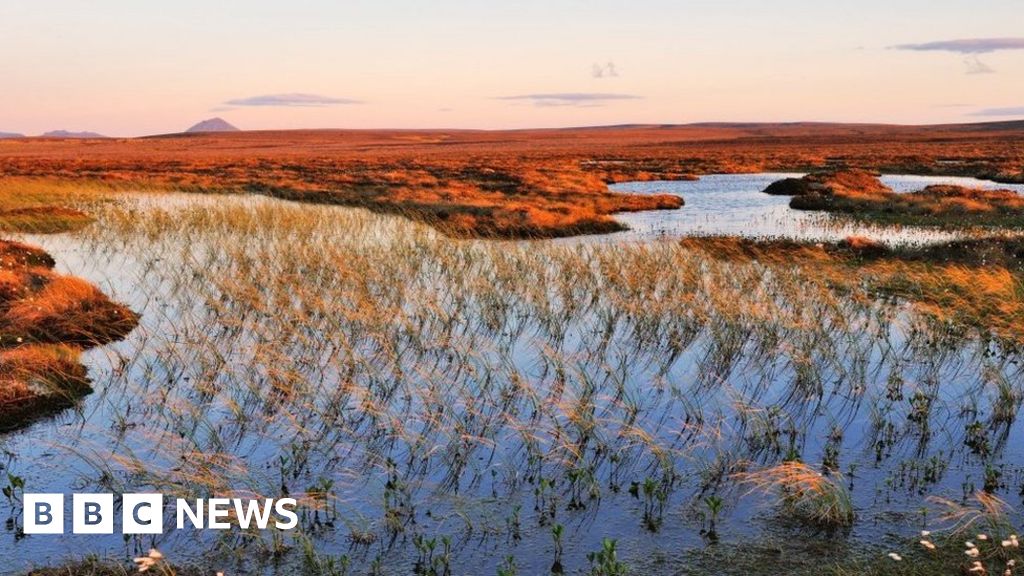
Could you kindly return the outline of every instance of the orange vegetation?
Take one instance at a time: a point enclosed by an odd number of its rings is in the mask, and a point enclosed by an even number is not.
[[[684,247],[707,254],[712,258],[734,262],[796,268],[810,278],[847,293],[865,289],[868,293],[895,296],[912,304],[916,310],[939,320],[974,328],[1018,344],[1024,344],[1024,238],[995,238],[959,241],[925,247],[890,249],[868,240],[853,237],[837,244],[807,244],[785,241],[759,241],[730,237],[685,238],[681,243]]]
[[[802,199],[811,198],[853,197],[862,196],[875,197],[891,193],[891,189],[881,183],[878,173],[868,170],[852,168],[835,168],[812,173],[800,178],[786,178],[773,183],[763,190],[766,194],[798,197]]]
[[[27,176],[175,187],[180,189],[250,191],[306,201],[336,203],[407,215],[459,235],[502,237],[555,236],[620,229],[611,215],[617,211],[676,208],[682,204],[676,196],[612,194],[605,184],[625,180],[683,179],[695,174],[773,170],[810,170],[836,164],[892,172],[960,174],[1024,181],[1024,123],[912,127],[870,125],[758,124],[617,127],[520,131],[305,131],[175,135],[136,139],[88,140],[28,139],[5,141],[0,147],[0,176]]]
[[[800,179],[788,178],[775,182],[764,190],[768,194],[793,196],[790,206],[796,209],[849,213],[863,218],[892,220],[909,224],[982,224],[1020,225],[1019,219],[1024,216],[1024,197],[1011,190],[983,190],[951,185],[932,185],[916,192],[901,194],[894,192],[878,180],[878,174],[858,169],[835,169],[812,173]]]
[[[854,522],[855,513],[849,491],[842,485],[842,477],[833,471],[834,477],[827,476],[800,461],[787,461],[777,465],[750,472],[741,472],[733,475],[739,483],[749,486],[751,491],[756,491],[777,495],[778,502],[796,516],[823,526],[848,526]]]
[[[88,393],[89,389],[85,368],[78,361],[79,349],[62,345],[27,345],[14,349],[0,351],[0,430],[19,425],[34,412],[65,404],[77,396]]]
[[[0,269],[8,272],[28,268],[52,268],[55,263],[51,256],[40,248],[17,242],[0,240]]]
[[[58,206],[34,206],[14,209],[0,210],[0,231],[8,231],[34,233],[54,233],[74,230],[82,227],[92,222],[92,218],[84,213],[70,208]]]
[[[78,362],[79,350],[121,338],[137,325],[137,316],[127,308],[111,301],[94,286],[80,279],[57,274],[52,271],[53,261],[44,251],[28,245],[0,240],[0,429],[20,424],[25,417],[39,410],[67,403],[70,399],[88,391],[85,369]]]
[[[43,285],[38,290],[9,304],[3,319],[3,331],[8,339],[12,335],[28,341],[51,343],[66,343],[87,346],[108,342],[122,337],[135,326],[137,319],[129,310],[113,303],[93,285],[79,278],[36,272],[26,272],[27,283]]]

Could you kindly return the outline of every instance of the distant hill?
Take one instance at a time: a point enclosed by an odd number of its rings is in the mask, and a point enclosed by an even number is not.
[[[26,137],[22,134],[16,133],[0,132],[0,139],[5,139],[22,138]]]
[[[1010,120],[1006,121],[988,122],[959,125],[960,129],[986,130],[995,131],[1007,131],[1024,130],[1024,120]],[[949,125],[952,128],[957,128],[958,125]]]
[[[186,130],[186,133],[198,133],[221,132],[237,132],[239,129],[221,118],[220,117],[204,120]]]
[[[102,138],[107,138],[106,136],[93,132],[84,131],[80,132],[61,130],[55,130],[44,133],[41,137],[52,138],[64,138],[79,139]]]

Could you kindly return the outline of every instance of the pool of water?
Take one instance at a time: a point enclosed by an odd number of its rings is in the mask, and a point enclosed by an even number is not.
[[[746,541],[770,534],[854,548],[922,528],[921,505],[929,495],[960,500],[998,471],[999,494],[1015,504],[1024,483],[1022,421],[1017,418],[1024,385],[1020,355],[970,337],[960,339],[923,324],[898,303],[852,301],[817,307],[806,294],[776,286],[772,277],[730,268],[701,269],[669,243],[521,244],[452,241],[400,218],[257,197],[163,195],[125,198],[97,212],[98,224],[72,234],[25,238],[50,250],[62,272],[83,276],[142,315],[141,326],[123,341],[85,354],[95,391],[76,408],[0,438],[0,466],[24,478],[30,492],[184,490],[194,497],[206,489],[280,496],[330,480],[338,513],[303,517],[304,533],[319,554],[349,557],[363,574],[378,560],[387,574],[410,574],[418,555],[413,537],[452,537],[455,574],[492,574],[507,555],[515,556],[521,574],[544,574],[554,561],[553,524],[564,525],[564,565],[579,574],[604,536],[618,539],[620,556],[631,564],[709,545],[702,534],[705,497],[715,494],[727,501],[718,526],[722,541]],[[303,563],[302,542],[286,538],[291,551],[274,557],[269,534],[259,538],[185,531],[125,541],[119,536],[17,537],[16,518],[0,536],[0,574],[87,554],[128,558],[154,545],[177,561],[198,561],[230,573],[296,574]],[[772,465],[794,455],[816,466],[831,460],[844,475],[859,519],[850,530],[824,534],[781,523],[769,498],[731,480],[739,469]],[[703,225],[748,233],[763,220],[745,199],[771,206],[779,200],[757,192],[779,175],[752,175],[680,183],[689,205],[677,212],[627,216],[664,218],[704,213]],[[650,504],[639,487],[650,481],[663,493]],[[643,574],[676,573],[670,562],[643,569]],[[637,260],[651,264],[618,272],[618,265]],[[668,183],[626,185],[652,191]],[[405,522],[398,533],[388,528],[395,518]]]
[[[612,190],[634,193],[664,193],[680,195],[687,204],[680,210],[618,214],[615,218],[628,225],[631,230],[612,236],[618,240],[635,240],[692,235],[735,235],[759,238],[786,238],[815,241],[837,241],[852,235],[864,236],[889,243],[915,244],[947,241],[962,237],[964,233],[912,227],[872,225],[818,212],[793,210],[788,207],[790,197],[768,195],[761,192],[771,183],[782,178],[803,176],[795,173],[759,173],[755,174],[715,174],[703,176],[697,181],[665,181],[621,183],[611,186]],[[911,192],[932,184],[949,184],[990,189],[1011,189],[1024,193],[1024,185],[1005,185],[973,178],[900,175],[886,175],[880,179],[898,193]]]

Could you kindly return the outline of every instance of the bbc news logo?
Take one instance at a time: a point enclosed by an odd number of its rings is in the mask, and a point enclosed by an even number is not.
[[[265,530],[271,527],[281,530],[289,530],[297,527],[296,500],[291,498],[270,499],[209,498],[192,500],[175,499],[175,526],[180,530],[188,528],[218,530],[227,530],[236,525],[240,528]],[[113,534],[115,530],[115,519],[119,518],[120,533],[128,535],[143,534],[160,534],[164,532],[165,500],[163,494],[121,494],[120,515],[115,504],[115,494],[104,493],[100,494],[72,494],[70,510],[72,534]],[[25,534],[65,534],[65,494],[27,494],[23,496],[24,512],[23,530]]]

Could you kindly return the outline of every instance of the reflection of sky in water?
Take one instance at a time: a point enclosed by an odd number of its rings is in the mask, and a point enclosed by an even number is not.
[[[1003,184],[987,180],[982,180],[970,177],[940,176],[896,175],[885,175],[880,178],[883,183],[899,193],[914,192],[927,186],[936,184],[961,186],[969,188],[993,189],[1006,189],[1013,190],[1019,193],[1024,193],[1024,184]]]
[[[955,232],[894,226],[883,226],[849,220],[823,213],[792,210],[788,207],[790,197],[763,195],[762,190],[774,181],[787,177],[797,177],[801,174],[763,173],[759,174],[723,174],[707,175],[696,181],[668,181],[623,183],[611,187],[614,191],[640,193],[668,193],[683,196],[687,204],[680,210],[618,214],[616,218],[630,227],[629,231],[611,236],[616,240],[650,239],[662,236],[705,235],[737,235],[762,238],[781,237],[809,240],[835,241],[853,235],[865,236],[895,243],[939,242],[958,238]],[[898,192],[908,192],[920,189],[930,184],[955,184],[969,187],[1006,188],[1024,192],[1024,185],[1005,185],[971,178],[898,175],[881,177],[883,182]]]
[[[28,238],[54,254],[60,270],[86,277],[142,314],[141,326],[123,341],[84,355],[96,388],[78,407],[0,440],[0,447],[18,456],[3,463],[27,479],[30,492],[100,491],[98,467],[111,466],[125,490],[153,488],[123,472],[108,456],[134,452],[156,467],[178,466],[152,454],[163,454],[182,431],[198,425],[200,448],[216,447],[223,458],[236,458],[250,469],[236,483],[277,486],[279,458],[289,456],[298,430],[289,423],[301,414],[325,436],[309,453],[310,473],[290,482],[299,491],[322,476],[332,478],[347,521],[376,531],[382,542],[382,471],[364,468],[362,454],[377,450],[401,463],[409,462],[403,446],[367,442],[372,423],[337,425],[321,418],[313,407],[333,403],[341,376],[333,363],[318,365],[307,336],[329,325],[332,336],[365,351],[366,368],[347,378],[359,380],[396,372],[367,345],[347,324],[311,317],[303,332],[282,324],[276,314],[251,316],[239,336],[223,336],[240,312],[210,316],[207,303],[221,302],[217,279],[237,276],[248,286],[285,280],[247,276],[231,246],[279,263],[296,240],[358,256],[363,246],[400,247],[413,225],[398,217],[371,216],[371,225],[353,228],[352,209],[289,203],[264,197],[167,194],[123,197],[119,209],[97,210],[101,222],[79,233]],[[629,482],[660,475],[658,468],[624,462],[618,492],[611,490],[608,462],[596,468],[602,496],[582,510],[567,510],[564,472],[553,460],[545,473],[562,481],[557,521],[566,525],[566,560],[572,568],[586,566],[585,554],[599,548],[602,536],[618,538],[621,557],[633,564],[703,546],[692,509],[708,472],[737,458],[772,464],[779,455],[758,445],[773,429],[809,463],[822,462],[832,430],[843,430],[839,464],[848,473],[859,518],[846,543],[852,547],[890,534],[914,534],[922,498],[932,494],[958,498],[963,486],[979,484],[984,464],[964,449],[964,429],[975,419],[987,422],[997,401],[997,381],[1021,382],[1018,357],[990,356],[988,343],[966,343],[953,350],[937,347],[927,334],[908,330],[902,313],[890,324],[877,309],[849,309],[849,328],[829,334],[812,359],[822,389],[803,387],[792,356],[805,332],[775,343],[681,315],[668,324],[684,342],[674,358],[656,343],[635,347],[639,324],[626,315],[605,344],[597,344],[610,304],[573,311],[560,347],[573,366],[565,398],[576,396],[584,379],[594,386],[600,434],[617,443],[624,397],[638,407],[637,423],[659,445],[686,451],[670,457],[679,482],[668,499],[662,531],[651,535],[640,524],[642,503],[628,494]],[[544,573],[551,561],[551,527],[540,524],[530,483],[511,488],[502,480],[526,470],[526,451],[514,429],[495,425],[493,458],[478,453],[458,495],[433,489],[444,481],[443,451],[405,471],[424,488],[413,495],[424,535],[456,537],[456,573],[488,573],[506,554],[515,554],[522,574]],[[424,301],[444,302],[447,294],[470,294],[454,325],[473,337],[478,369],[512,366],[545,401],[555,405],[555,374],[542,359],[552,345],[535,313],[522,308],[526,330],[485,330],[479,322],[485,301],[445,271],[450,259],[436,260],[424,251],[421,272],[406,279]],[[650,190],[681,189],[689,201],[685,210],[627,216],[688,216],[690,225],[724,226],[743,234],[767,225],[766,212],[796,219],[815,216],[786,209],[786,199],[759,193],[779,175],[710,176],[699,182],[632,184]],[[0,555],[17,567],[92,553],[117,557],[127,549],[120,535],[17,538],[0,531]],[[256,334],[272,337],[275,346],[292,347],[279,366],[299,369],[306,381],[324,383],[311,394],[282,404],[253,367],[251,341]],[[727,542],[779,532],[763,498],[725,481],[721,494],[730,502],[719,526]],[[412,390],[441,378],[447,407],[464,415],[464,398],[491,398],[507,375],[478,381],[475,370],[431,375],[420,360],[403,366]],[[392,548],[352,549],[347,523],[315,533],[313,546],[327,555],[353,554],[361,568],[384,550],[390,573],[409,573],[414,552],[404,537]],[[137,555],[153,544],[176,560],[208,559],[228,573],[244,573],[216,548],[214,533],[171,532],[126,553]],[[1005,469],[1011,495],[1020,488],[1020,463],[1022,418],[990,430],[995,465]],[[301,239],[287,226],[250,230],[242,217],[251,210],[278,206],[321,215],[320,223]],[[927,434],[907,419],[915,390],[935,391]],[[414,431],[426,412],[402,392],[384,406]],[[530,419],[536,407],[520,400],[508,417],[549,441],[550,421]],[[512,506],[521,505],[523,540],[511,547],[503,530]],[[157,217],[161,234],[110,224],[117,217],[133,223]],[[686,438],[695,423],[723,437],[715,444]],[[295,574],[294,553],[277,569],[268,567],[262,574]],[[415,332],[425,342],[445,342],[436,326]],[[921,481],[925,468],[941,462],[942,472],[934,483]],[[642,574],[675,573],[671,562],[634,571]],[[430,445],[446,446],[451,429],[426,436]],[[479,530],[468,537],[455,516],[469,516]],[[891,376],[899,376],[901,400],[890,400]],[[443,243],[444,251],[477,248],[475,243]],[[261,417],[238,420],[230,405]],[[479,414],[501,410],[502,403],[487,401]],[[207,212],[206,226],[195,226],[195,212]],[[622,247],[578,246],[584,253]],[[435,370],[445,370],[446,362],[429,355]],[[199,392],[196,382],[217,382]],[[810,545],[822,539],[801,533]],[[437,350],[460,349],[457,341]],[[735,349],[730,334],[743,336]]]

